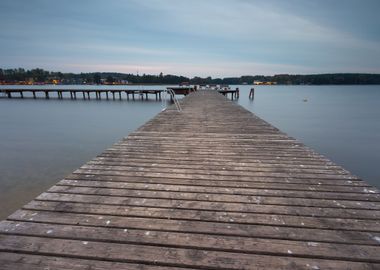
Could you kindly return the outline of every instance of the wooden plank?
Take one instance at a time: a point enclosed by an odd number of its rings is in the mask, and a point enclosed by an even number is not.
[[[122,175],[115,173],[110,173],[108,174],[98,174],[99,178],[95,181],[91,180],[91,174],[88,174],[87,180],[63,180],[58,183],[62,185],[81,186],[90,186],[120,188],[142,190],[169,191],[176,192],[190,192],[202,194],[202,193],[217,194],[228,194],[252,196],[261,196],[299,198],[307,198],[331,200],[340,200],[367,201],[378,202],[379,200],[377,194],[367,193],[352,193],[332,191],[330,192],[316,191],[316,189],[310,186],[309,191],[299,191],[279,189],[261,189],[237,187],[233,188],[223,187],[217,187],[183,185],[152,183],[142,184],[144,183],[130,183],[127,181],[112,181],[112,177],[116,176],[120,177],[129,176],[127,175]],[[145,173],[141,173],[140,176],[151,177],[164,177],[164,175],[158,175]],[[109,180],[101,180],[104,176],[110,176]],[[175,175],[170,175],[171,177],[175,177]],[[194,178],[197,180],[202,180],[198,178]]]
[[[357,269],[373,269],[380,266],[379,264],[369,263],[362,263],[347,261],[315,259],[311,258],[299,258],[295,257],[289,252],[290,256],[279,256],[259,255],[212,251],[192,249],[146,246],[127,244],[112,243],[112,245],[103,242],[59,239],[10,235],[0,235],[0,249],[8,252],[16,250],[23,252],[28,252],[39,255],[45,255],[79,257],[85,259],[103,260],[117,262],[152,264],[163,266],[188,267],[227,269],[255,269],[259,268],[272,269],[304,269],[308,264],[310,269],[344,269],[350,268]]]
[[[117,182],[140,182],[138,181],[150,182],[171,181],[167,184],[182,184],[191,183],[191,185],[211,186],[216,185],[223,187],[231,186],[244,188],[249,187],[256,188],[254,187],[260,188],[260,184],[268,183],[269,184],[275,184],[290,185],[299,184],[300,190],[303,185],[309,186],[308,190],[315,188],[318,186],[322,189],[326,187],[330,187],[329,190],[333,192],[335,188],[339,189],[340,187],[345,188],[357,187],[362,189],[364,191],[369,190],[370,186],[364,181],[357,179],[339,179],[335,180],[329,179],[317,179],[289,178],[257,177],[252,177],[248,180],[237,178],[224,178],[220,179],[208,177],[200,180],[195,177],[194,178],[174,177],[151,175],[149,177],[145,175],[134,175],[132,174],[116,175],[81,173],[74,173],[67,176],[66,179],[77,180],[111,181],[113,180]]]
[[[228,180],[235,181],[238,179],[248,181],[253,178],[261,178],[266,177],[286,179],[287,178],[310,179],[350,180],[355,180],[356,178],[354,176],[333,174],[331,175],[306,174],[284,173],[267,173],[257,172],[250,176],[228,175],[207,173],[205,174],[199,173],[195,173],[190,171],[182,170],[172,170],[168,169],[165,173],[159,170],[151,169],[144,170],[144,168],[139,169],[133,168],[125,170],[117,170],[113,168],[108,168],[91,166],[91,168],[86,166],[85,168],[81,168],[74,171],[74,173],[85,174],[111,175],[130,176],[137,176],[160,177],[175,178],[198,179],[202,180],[203,179]],[[371,188],[368,193],[378,193],[373,195],[373,197],[379,197],[378,192],[376,188]]]
[[[345,244],[336,244],[313,242],[252,238],[248,238],[229,236],[222,237],[214,235],[203,235],[187,233],[181,233],[132,229],[127,230],[118,228],[102,227],[75,226],[69,225],[45,224],[26,222],[19,222],[5,221],[0,223],[0,233],[6,234],[32,236],[52,238],[80,240],[87,241],[94,241],[110,243],[119,243],[141,245],[147,245],[178,248],[199,249],[251,254],[262,254],[278,256],[288,256],[289,249],[295,257],[307,257],[323,259],[329,259],[346,260],[362,262],[371,262],[380,263],[380,258],[377,254],[378,250],[376,246],[360,245],[353,246]],[[347,257],[352,252],[353,256]]]
[[[340,170],[339,168],[330,169],[315,168],[306,168],[303,166],[298,166],[300,167],[293,166],[290,168],[278,168],[275,166],[270,167],[266,166],[257,165],[253,167],[247,167],[232,166],[228,164],[224,164],[229,166],[219,167],[215,166],[187,164],[180,165],[171,163],[162,164],[158,163],[136,162],[127,161],[123,162],[118,160],[104,161],[106,160],[94,160],[87,163],[87,166],[104,166],[115,167],[115,169],[125,169],[122,167],[137,167],[141,168],[168,169],[182,169],[184,170],[189,169],[196,170],[200,173],[206,174],[213,172],[216,174],[221,174],[225,173],[228,175],[251,175],[251,173],[259,172],[296,173],[312,173],[324,175],[334,174],[349,175],[349,173],[344,170]],[[82,166],[82,168],[86,168],[86,166]]]
[[[274,167],[278,169],[282,169],[286,170],[290,169],[296,169],[311,170],[315,169],[328,170],[336,170],[344,172],[348,172],[341,167],[328,164],[319,165],[311,164],[307,164],[300,166],[300,164],[296,165],[291,163],[289,164],[268,162],[264,162],[261,160],[249,160],[249,162],[235,162],[231,161],[226,164],[226,162],[216,161],[211,161],[206,159],[201,161],[197,160],[176,160],[175,165],[182,168],[191,167],[197,169],[202,169],[210,167],[214,168],[227,168],[230,170],[248,170],[246,171],[254,170],[262,168],[270,168]],[[99,156],[90,161],[89,160],[89,164],[100,162],[108,163],[131,164],[146,164],[152,166],[168,166],[173,164],[172,160],[166,159],[156,158],[154,159],[151,155],[151,159],[141,158],[139,156],[126,158],[122,156],[114,155],[115,156],[109,155],[99,155]]]
[[[322,188],[328,186],[331,188],[348,187],[363,187],[363,191],[365,187],[370,187],[367,183],[358,179],[338,179],[334,180],[330,179],[318,179],[292,178],[257,177],[253,177],[249,180],[241,180],[238,178],[233,181],[221,179],[205,179],[202,181],[196,181],[192,179],[186,179],[163,177],[155,177],[151,179],[163,179],[172,180],[172,184],[176,181],[183,182],[183,183],[190,182],[201,185],[211,185],[211,183],[219,183],[220,186],[227,185],[236,185],[242,187],[246,187],[257,184],[264,183],[272,184],[274,183],[286,185],[287,184],[294,184],[312,186],[319,186]],[[105,179],[103,180],[110,178],[106,176],[103,177],[91,174],[87,174],[73,173],[65,178],[72,179],[85,179],[89,177],[94,180],[98,178]],[[116,176],[111,179],[120,179],[133,180],[145,178],[141,176],[132,176],[124,177],[120,176]],[[228,170],[228,167],[223,167],[227,170]],[[154,162],[152,166],[155,166]]]
[[[335,243],[369,245],[378,245],[377,237],[380,237],[380,233],[373,232],[369,233],[365,232],[344,230],[338,230],[334,228],[324,229],[319,229],[300,227],[297,228],[272,226],[267,224],[263,225],[256,224],[256,225],[228,223],[182,220],[163,219],[152,217],[136,217],[93,214],[76,213],[33,210],[18,210],[8,218],[8,220],[15,221],[44,223],[49,224],[78,225],[100,227],[107,227],[126,229],[137,229],[157,231],[193,233],[204,235],[216,235],[222,238],[224,236],[233,236],[266,239],[293,240],[297,241]]]
[[[56,185],[49,189],[48,192],[76,194],[86,194],[102,196],[116,196],[136,198],[158,198],[175,200],[194,201],[214,202],[243,204],[270,205],[300,206],[309,207],[325,207],[345,209],[369,209],[380,210],[380,206],[374,202],[346,200],[328,200],[322,199],[300,198],[272,197],[251,196],[223,194],[205,194],[180,192],[160,191],[141,189],[127,189],[107,187],[89,187],[85,185],[81,185],[77,182],[72,185]],[[93,183],[93,180],[88,183]]]
[[[164,270],[168,269],[173,270],[180,270],[185,268],[171,267],[166,267],[133,263],[121,263],[109,261],[93,260],[61,257],[49,255],[44,256],[38,255],[34,255],[22,253],[0,252],[0,259],[1,263],[0,268],[2,270],[46,270],[50,269],[59,270],[108,270],[112,269],[125,270]],[[185,269],[191,269],[190,267]]]
[[[162,208],[153,207],[112,205],[88,203],[77,203],[61,201],[39,201],[35,200],[25,205],[23,209],[32,210],[55,211],[62,212],[107,215],[131,216],[136,217],[152,217],[165,219],[184,220],[193,220],[228,223],[249,224],[254,225],[256,224],[265,225],[293,227],[299,227],[325,229],[334,228],[342,230],[346,230],[372,232],[380,232],[380,222],[376,220],[364,220],[352,218],[337,218],[292,216],[271,214],[267,214],[223,212],[208,211],[184,209]]]
[[[341,208],[338,212],[336,208],[295,206],[290,207],[278,205],[244,204],[227,202],[215,202],[187,201],[171,199],[134,198],[119,196],[104,196],[84,194],[49,193],[45,192],[37,197],[36,200],[43,201],[75,202],[84,203],[93,203],[105,205],[115,205],[138,206],[177,209],[181,209],[207,211],[237,213],[247,214],[251,213],[256,214],[273,214],[295,216],[303,216],[339,218],[352,218],[361,219],[380,220],[380,211],[369,209],[351,209]]]

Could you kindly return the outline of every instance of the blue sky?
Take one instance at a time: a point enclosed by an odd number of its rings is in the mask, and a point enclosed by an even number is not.
[[[287,73],[296,74],[347,72],[380,73],[380,0],[280,0],[276,1],[234,0],[59,0],[0,0],[0,68],[33,68],[38,67],[50,70],[68,72],[112,71],[129,73],[172,74],[191,76],[208,76],[219,77],[261,74],[269,75]]]

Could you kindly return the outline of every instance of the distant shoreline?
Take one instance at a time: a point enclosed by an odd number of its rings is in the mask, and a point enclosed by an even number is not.
[[[195,77],[191,78],[184,76],[165,74],[161,73],[157,75],[142,74],[144,75],[109,72],[71,73],[54,72],[37,69],[26,70],[22,68],[14,69],[0,69],[0,85],[102,85],[176,85],[180,84],[201,85],[217,84],[218,85],[250,85],[265,84],[288,85],[376,85],[380,84],[380,74],[354,73],[338,73],[316,74],[303,75],[297,74],[280,74],[267,76],[265,75],[246,75],[238,77],[214,78],[210,77]]]

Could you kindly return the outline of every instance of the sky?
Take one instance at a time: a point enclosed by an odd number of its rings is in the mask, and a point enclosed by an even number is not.
[[[191,76],[202,76],[222,77],[251,75],[338,73],[380,73],[380,0],[225,0],[41,0],[0,0],[0,68],[43,68],[51,71],[74,72],[112,72],[157,74],[161,73]]]

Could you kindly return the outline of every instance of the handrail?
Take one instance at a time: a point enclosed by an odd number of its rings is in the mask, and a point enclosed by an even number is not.
[[[167,89],[167,93],[169,93],[177,109],[177,111],[180,111],[178,112],[182,111],[182,109],[179,102],[176,97],[175,94],[175,92],[171,89]]]

